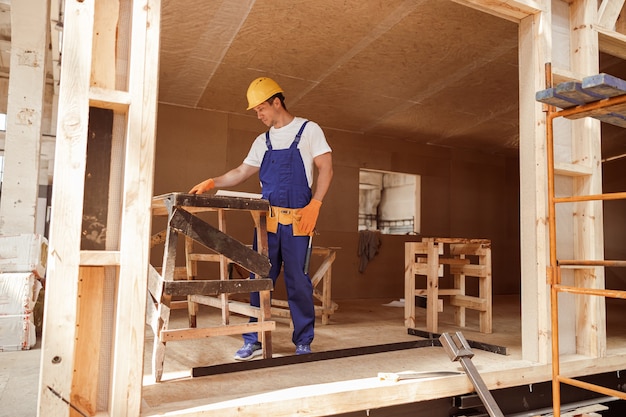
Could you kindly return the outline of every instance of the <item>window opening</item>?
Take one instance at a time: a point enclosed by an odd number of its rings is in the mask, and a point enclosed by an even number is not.
[[[361,169],[359,173],[359,209],[358,230],[377,230],[384,234],[418,234],[420,230],[420,176],[416,175],[381,171]]]

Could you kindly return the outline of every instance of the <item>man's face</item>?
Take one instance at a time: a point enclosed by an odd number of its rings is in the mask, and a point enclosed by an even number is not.
[[[275,104],[278,99],[274,98],[272,104],[266,101],[253,108],[257,115],[257,118],[263,122],[266,126],[271,127],[276,123],[276,115],[277,113],[275,108]]]

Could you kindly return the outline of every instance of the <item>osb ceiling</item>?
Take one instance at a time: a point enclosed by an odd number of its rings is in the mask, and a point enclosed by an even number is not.
[[[518,91],[517,24],[472,9],[447,0],[329,0],[307,1],[281,0],[163,0],[159,102],[244,114],[247,106],[245,94],[250,81],[259,76],[271,76],[285,89],[287,107],[295,114],[315,120],[324,128],[373,135],[383,140],[390,137],[439,146],[477,148],[494,153],[518,153]]]
[[[476,149],[493,154],[517,155],[519,139],[518,100],[518,27],[516,23],[484,13],[448,0],[162,0],[159,102],[255,116],[246,110],[245,92],[251,80],[259,76],[271,76],[286,90],[287,104],[292,113],[315,120],[327,130],[346,131],[384,138],[397,138],[422,144]],[[0,1],[0,72],[8,73],[10,42],[10,1]],[[603,158],[625,154],[624,129],[603,125]],[[626,66],[623,60],[601,53],[600,71],[626,79]]]
[[[519,132],[518,101],[518,27],[516,23],[475,10],[448,0],[316,0],[163,0],[159,98],[161,102],[225,112],[246,113],[245,92],[251,80],[260,76],[273,77],[286,91],[287,104],[292,113],[315,120],[326,129],[345,131],[439,146],[479,149],[487,153],[513,155],[518,153]],[[626,141],[622,140],[623,129],[604,126],[603,157],[626,153]],[[602,69],[617,76],[626,76],[623,61],[602,55]]]

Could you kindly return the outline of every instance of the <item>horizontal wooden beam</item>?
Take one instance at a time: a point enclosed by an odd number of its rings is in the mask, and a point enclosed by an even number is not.
[[[510,21],[517,22],[527,17],[538,13],[542,11],[541,3],[534,0],[452,0],[455,2],[492,15],[503,18]]]
[[[233,325],[229,325],[203,328],[191,328],[164,330],[160,335],[160,341],[165,342],[178,341],[182,340],[213,337],[215,336],[236,335],[252,332],[274,331],[276,326],[274,321],[267,321],[265,322],[249,323]]]
[[[622,59],[626,59],[626,35],[614,31],[600,26],[594,26],[598,34],[599,47],[600,51]]]
[[[164,294],[174,296],[201,295],[212,295],[227,294],[244,293],[273,290],[273,283],[271,279],[235,279],[231,280],[204,280],[164,281]]]
[[[221,209],[244,210],[269,212],[269,201],[261,199],[239,197],[219,196],[211,194],[202,194],[170,193],[153,197],[152,206],[154,215],[168,215],[167,206],[174,207],[184,207],[186,211],[193,213]]]

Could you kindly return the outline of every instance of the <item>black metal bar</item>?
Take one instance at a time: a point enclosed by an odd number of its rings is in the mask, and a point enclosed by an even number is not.
[[[415,341],[350,348],[319,352],[303,355],[295,355],[265,359],[255,360],[247,362],[239,362],[192,368],[192,377],[198,377],[258,369],[262,369],[325,360],[396,351],[409,349],[426,347],[441,346],[440,341],[433,339]]]
[[[468,340],[469,346],[472,348],[481,350],[502,355],[508,356],[507,347],[491,344],[481,342],[477,341]],[[418,329],[408,328],[407,330],[409,334],[425,338],[438,340],[440,338],[441,334],[423,331]]]

